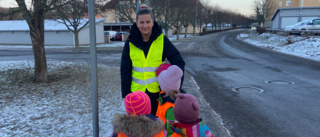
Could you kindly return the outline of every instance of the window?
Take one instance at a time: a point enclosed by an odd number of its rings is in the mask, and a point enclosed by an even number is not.
[[[282,7],[282,0],[280,0],[279,3],[279,7]]]
[[[313,23],[313,25],[319,25],[320,24],[320,20],[314,20]]]
[[[291,6],[291,0],[286,0],[286,6],[288,6],[286,7]]]

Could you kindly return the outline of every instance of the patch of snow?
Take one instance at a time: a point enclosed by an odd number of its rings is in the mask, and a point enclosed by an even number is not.
[[[77,78],[67,81],[57,82],[34,84],[28,84],[28,83],[20,85],[16,83],[9,85],[11,83],[6,83],[7,86],[2,86],[0,92],[0,137],[25,136],[44,136],[48,137],[65,136],[93,136],[92,121],[90,81],[90,65],[87,63],[78,63],[54,61],[48,61],[48,73],[51,74],[57,71],[65,72],[67,67],[71,73],[75,71],[87,76]],[[113,128],[111,122],[115,113],[125,113],[125,108],[120,94],[118,93],[120,89],[119,67],[111,67],[103,65],[98,65],[99,71],[99,107],[99,132],[100,136],[107,136],[111,135]],[[0,73],[9,75],[3,72],[8,72],[13,73],[13,71],[7,71],[18,69],[33,72],[34,70],[34,63],[30,61],[0,61]],[[3,85],[6,80],[2,81],[0,76],[0,84]],[[15,89],[12,91],[7,89]]]
[[[275,34],[265,33],[262,34],[254,37],[250,37],[243,39],[246,42],[256,46],[263,47],[270,49],[287,54],[293,55],[313,60],[318,61],[320,61],[320,38],[318,37],[312,37],[292,36],[283,36]]]

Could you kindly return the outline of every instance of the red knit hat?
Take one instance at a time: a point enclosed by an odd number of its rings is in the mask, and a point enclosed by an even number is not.
[[[156,76],[159,76],[160,74],[163,70],[167,70],[171,65],[167,63],[162,63],[164,64],[161,64],[158,68],[156,72]]]
[[[163,91],[168,93],[177,90],[179,90],[181,85],[181,77],[183,76],[183,72],[178,66],[174,65],[172,65],[166,70],[162,71],[158,77],[158,82],[161,89]]]
[[[145,93],[141,91],[138,91],[131,93],[126,96],[124,100],[124,102],[127,114],[136,115],[143,115],[150,114],[151,112],[151,104],[149,96]]]
[[[193,124],[197,122],[199,114],[199,104],[197,100],[193,95],[189,94],[183,94],[179,93],[178,95],[177,93],[177,98],[175,101],[174,111],[174,115],[177,121],[184,124]]]

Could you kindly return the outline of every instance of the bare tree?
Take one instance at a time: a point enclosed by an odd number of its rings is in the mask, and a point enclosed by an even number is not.
[[[57,4],[56,8],[57,9],[50,12],[50,17],[56,21],[65,25],[69,31],[71,31],[74,35],[75,47],[79,49],[79,32],[90,23],[88,19],[83,19],[88,16],[88,5],[87,7],[88,0],[60,0]],[[103,1],[101,0],[96,0],[96,14],[100,12],[100,9],[102,6]]]
[[[108,2],[103,8],[104,9],[114,10],[115,12],[118,16],[117,18],[118,18],[120,22],[124,20],[128,20],[129,22],[133,23],[135,22],[136,0],[112,0]],[[139,0],[142,2],[140,3],[144,3],[147,1],[145,0]]]
[[[221,17],[221,12],[222,8],[220,6],[216,5],[213,7],[213,15],[212,15],[214,20],[212,21],[215,28],[215,30],[217,30],[219,26],[218,24],[221,22],[220,15]]]
[[[185,37],[184,35],[185,39],[187,36],[188,28],[190,24],[194,24],[195,18],[195,8],[194,6],[195,0],[185,0],[183,5],[180,6],[182,6],[181,8],[181,12],[179,12],[183,15],[182,16],[180,21],[182,26],[184,27],[185,31]]]
[[[89,22],[89,20],[86,21],[83,19],[86,14],[88,10],[87,3],[88,3],[87,0],[62,0],[64,1],[59,1],[58,5],[56,9],[56,10],[50,12],[55,21],[56,21],[65,25],[69,31],[71,31],[74,35],[75,47],[78,48],[79,48],[79,32],[85,27],[86,27]]]
[[[187,16],[189,17],[188,21],[189,19],[189,24],[191,24],[193,28],[193,33],[195,36],[196,32],[196,27],[199,26],[200,26],[200,33],[201,31],[203,18],[202,13],[201,13],[204,8],[203,4],[201,3],[204,3],[199,0],[191,0],[188,6],[189,7],[188,10],[188,14]],[[200,21],[201,23],[198,22]]]
[[[3,19],[6,13],[7,13],[7,9],[0,6],[0,19]]]
[[[30,30],[30,34],[34,56],[35,64],[35,82],[45,82],[48,80],[47,69],[47,65],[45,53],[44,42],[44,22],[45,16],[48,11],[52,10],[51,8],[53,7],[57,0],[50,0],[52,1],[44,0],[36,0],[32,1],[33,10],[32,11],[28,10],[26,4],[24,0],[16,0],[17,3],[21,12],[28,25]]]
[[[182,25],[181,21],[183,16],[186,16],[182,13],[184,13],[184,8],[185,8],[183,4],[184,4],[184,0],[170,0],[169,9],[169,16],[170,20],[168,20],[168,24],[169,24],[174,27],[176,28],[177,37],[177,41],[178,39],[179,41],[180,29]]]
[[[9,20],[20,20],[24,19],[21,12],[20,13],[20,9],[16,7],[10,8],[6,8],[0,7],[0,19]]]
[[[151,8],[152,6],[152,11],[155,19],[164,30],[165,31],[165,35],[168,36],[168,30],[171,28],[169,24],[168,23],[170,19],[169,14],[169,8],[170,0],[151,0],[150,3]]]
[[[211,6],[207,5],[204,7],[203,16],[204,14],[204,21],[203,21],[205,25],[205,28],[206,30],[209,23],[214,24],[212,23],[213,21],[212,15],[213,11],[213,8]]]
[[[199,9],[198,7],[197,23],[196,25],[198,25],[200,30],[200,33],[204,32],[201,30],[203,30],[203,26],[205,18],[204,11],[205,13],[204,7],[200,7]]]
[[[265,24],[265,21],[272,16],[274,11],[275,11],[276,7],[275,0],[255,0],[254,5],[254,11],[256,16],[256,20],[257,20],[259,24]]]

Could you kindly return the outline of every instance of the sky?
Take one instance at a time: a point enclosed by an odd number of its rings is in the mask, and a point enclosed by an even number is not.
[[[253,5],[255,0],[200,0],[204,3],[203,4],[207,2],[211,4],[212,5],[218,5],[222,7],[224,9],[230,10],[234,12],[243,14],[244,15],[248,15],[248,16],[253,14]]]
[[[244,15],[252,15],[253,12],[252,7],[255,0],[200,0],[204,3],[202,4],[208,3],[212,5],[218,5],[222,7],[223,9],[227,9],[235,12],[240,13]],[[0,0],[0,3],[1,7],[16,7],[17,5],[15,1],[16,0]],[[26,3],[30,3],[32,1],[30,0],[26,0]]]
[[[17,5],[15,0],[0,0],[0,6],[3,7],[16,7]]]

